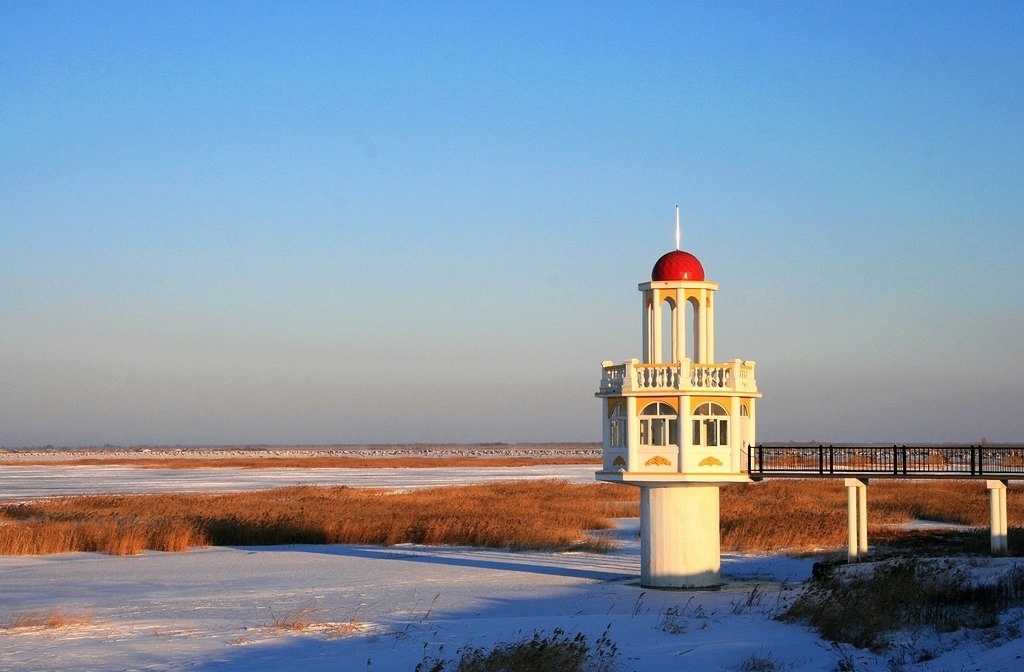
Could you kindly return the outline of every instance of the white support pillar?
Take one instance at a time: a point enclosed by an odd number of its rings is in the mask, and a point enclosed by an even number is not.
[[[1007,493],[1007,481],[999,480],[988,480],[986,484],[990,495],[990,526],[991,552],[994,557],[1008,554],[1008,532],[1006,491]]]
[[[848,478],[847,483],[848,505],[848,562],[852,563],[858,561],[857,546],[857,528],[856,524],[857,516],[857,490],[855,486],[851,486]]]
[[[861,559],[866,559],[868,551],[867,522],[867,481],[863,481],[863,485],[859,490],[860,495],[858,517],[858,557]]]
[[[844,480],[848,493],[848,562],[856,562],[866,557],[868,549],[867,536],[867,505],[866,498],[868,481],[864,479],[848,478]]]
[[[719,487],[715,485],[686,485],[648,486],[641,486],[640,534],[641,538],[641,586],[653,588],[707,588],[720,586],[720,510]]]

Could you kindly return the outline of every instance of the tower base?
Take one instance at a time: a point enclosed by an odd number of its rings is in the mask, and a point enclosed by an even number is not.
[[[640,524],[641,546],[641,585],[650,588],[712,588],[720,585],[720,510],[719,487],[715,485],[689,485],[641,485],[641,509]]]

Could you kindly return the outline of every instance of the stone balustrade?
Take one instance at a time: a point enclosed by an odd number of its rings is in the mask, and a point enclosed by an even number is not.
[[[615,364],[608,361],[604,362],[599,394],[613,395],[637,391],[656,392],[695,392],[717,390],[732,392],[756,392],[755,362],[736,359],[726,363],[696,364],[687,359],[681,362],[650,364],[634,359],[622,364]]]

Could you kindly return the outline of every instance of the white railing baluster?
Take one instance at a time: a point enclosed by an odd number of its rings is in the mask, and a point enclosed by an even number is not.
[[[695,364],[688,360],[682,362],[650,364],[635,360],[619,365],[613,365],[609,362],[604,364],[600,389],[602,393],[614,394],[633,389],[674,391],[695,389],[752,390],[756,384],[753,377],[754,363],[737,360],[724,364]]]

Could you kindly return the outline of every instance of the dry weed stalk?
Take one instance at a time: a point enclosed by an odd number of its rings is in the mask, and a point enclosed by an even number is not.
[[[301,606],[286,610],[286,611],[278,615],[271,607],[270,612],[274,629],[280,630],[301,631],[308,629],[314,622],[314,618],[316,611],[311,604],[308,603]]]
[[[336,637],[343,637],[361,631],[363,626],[359,616],[359,609],[352,612],[341,621],[320,620],[321,611],[315,608],[312,601],[277,614],[273,608],[270,609],[272,621],[270,626],[273,630],[298,632],[314,630]]]

